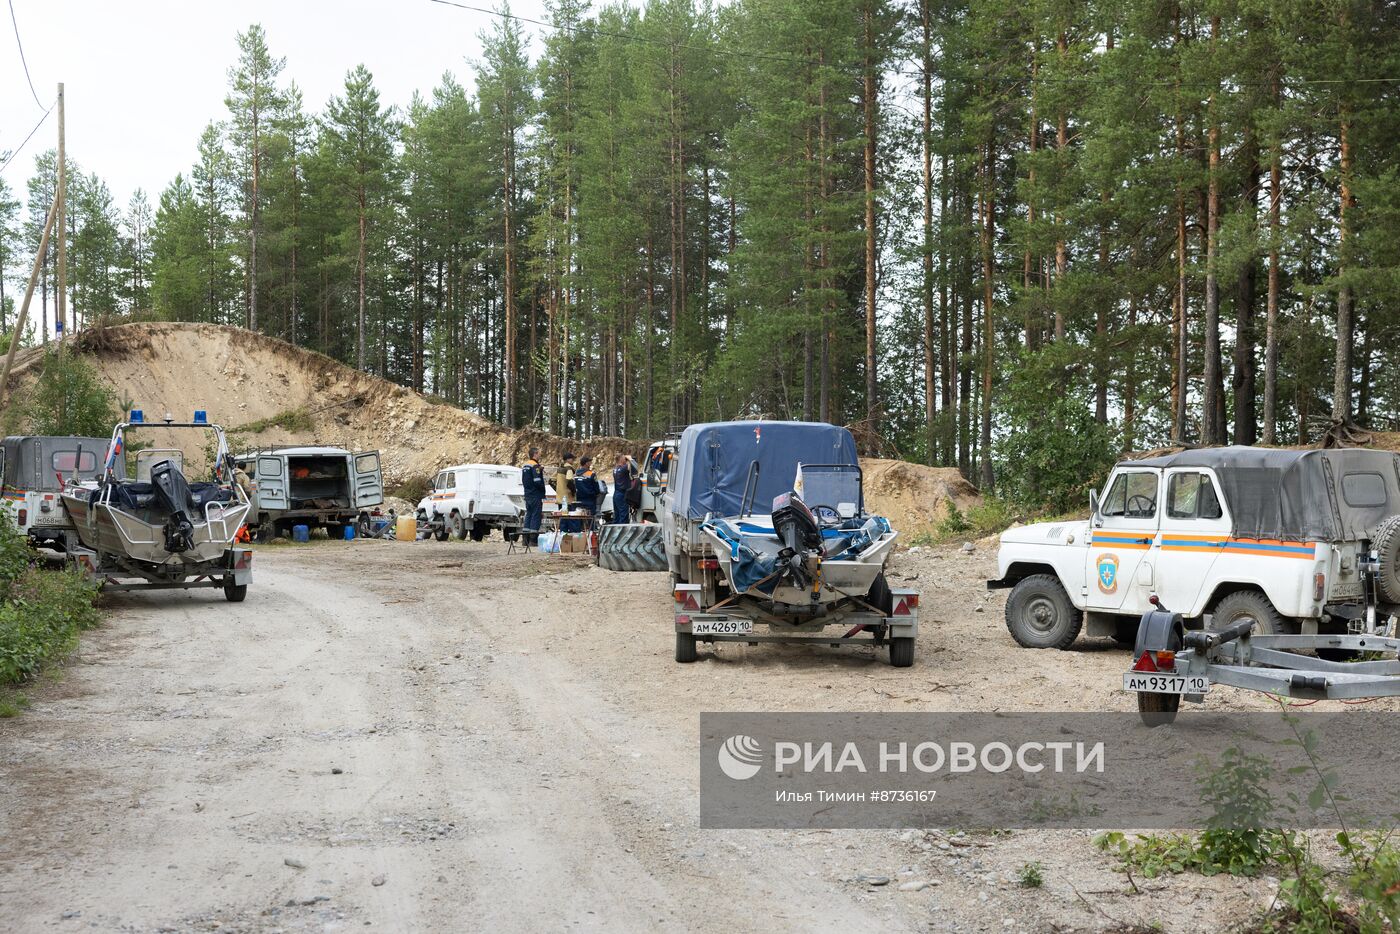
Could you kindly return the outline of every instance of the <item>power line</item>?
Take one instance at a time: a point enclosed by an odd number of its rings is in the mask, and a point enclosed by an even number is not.
[[[48,108],[41,117],[22,142],[10,154],[0,166],[0,173],[3,173],[17,157],[38,130],[47,119],[51,113],[54,105],[50,104]]]
[[[32,82],[27,65],[27,61],[25,57],[12,0],[8,0],[9,8],[20,57],[28,84],[36,104],[42,109],[44,105],[41,102]]]

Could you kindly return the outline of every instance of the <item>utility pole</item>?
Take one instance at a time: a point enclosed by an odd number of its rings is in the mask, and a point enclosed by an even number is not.
[[[57,106],[57,121],[58,125],[56,206],[57,252],[56,262],[57,270],[56,282],[57,286],[56,319],[59,329],[59,351],[62,352],[68,329],[66,314],[66,175],[64,97],[64,86],[61,81],[58,85]]]
[[[11,338],[10,344],[3,363],[3,371],[0,371],[0,409],[4,406],[8,393],[8,383],[12,365],[23,335],[29,308],[38,279],[59,204],[57,195],[48,213],[25,294]]]

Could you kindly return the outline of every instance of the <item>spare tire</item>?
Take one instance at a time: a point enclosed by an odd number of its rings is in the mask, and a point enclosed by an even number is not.
[[[1400,603],[1400,516],[1390,516],[1378,525],[1373,536],[1372,544],[1378,556],[1377,588],[1381,596],[1389,603]]]
[[[657,524],[608,524],[601,527],[598,540],[597,562],[600,567],[616,571],[666,571],[668,567],[662,534],[662,527]]]

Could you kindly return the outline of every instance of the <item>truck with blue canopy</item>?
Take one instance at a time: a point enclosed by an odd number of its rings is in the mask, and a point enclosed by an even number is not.
[[[889,647],[891,664],[901,668],[912,664],[917,626],[918,593],[890,588],[883,572],[898,536],[885,518],[867,513],[855,440],[847,429],[823,423],[753,420],[689,425],[678,440],[660,510],[675,607],[676,660],[695,661],[697,642],[809,642],[835,646],[863,643]],[[846,629],[839,637],[823,633],[834,625]]]

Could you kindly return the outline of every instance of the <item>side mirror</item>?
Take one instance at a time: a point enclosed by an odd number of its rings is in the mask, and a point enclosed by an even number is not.
[[[1097,490],[1091,490],[1089,494],[1089,502],[1091,514],[1091,520],[1095,526],[1100,525],[1099,514],[1099,496]]]

